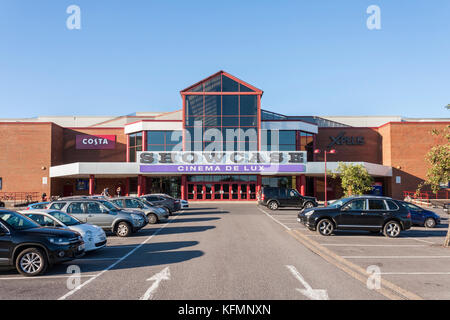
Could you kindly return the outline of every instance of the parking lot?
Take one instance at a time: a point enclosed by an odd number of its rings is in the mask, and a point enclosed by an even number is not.
[[[298,210],[292,209],[283,209],[276,211],[271,211],[263,207],[259,207],[276,221],[300,236],[300,240],[307,238],[317,248],[326,252],[331,252],[366,271],[369,266],[379,266],[382,278],[425,299],[450,299],[450,249],[442,247],[448,228],[448,215],[441,209],[430,209],[442,216],[442,224],[432,229],[415,226],[410,230],[402,232],[399,238],[394,239],[361,231],[337,231],[332,236],[326,237],[308,229],[296,221]]]
[[[448,299],[450,283],[450,252],[440,246],[446,233],[447,217],[442,221],[446,224],[432,230],[416,227],[404,233],[396,240],[361,232],[339,232],[329,237],[324,237],[306,229],[296,221],[298,209],[269,210],[251,203],[202,203],[180,212],[162,223],[148,226],[131,237],[125,239],[109,234],[107,247],[87,254],[80,259],[54,266],[45,275],[32,278],[22,277],[15,271],[0,271],[0,299],[80,299],[84,300],[101,299],[183,299],[289,299],[296,300],[319,299],[364,299],[371,300],[405,298]],[[369,274],[357,273],[357,268],[365,269],[372,265],[379,266],[386,290],[369,290],[366,283]]]

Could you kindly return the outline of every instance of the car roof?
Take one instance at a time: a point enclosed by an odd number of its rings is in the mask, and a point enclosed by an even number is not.
[[[48,213],[58,211],[60,210],[52,209],[37,209],[33,210],[19,210],[18,212],[22,214],[35,213],[50,214]]]

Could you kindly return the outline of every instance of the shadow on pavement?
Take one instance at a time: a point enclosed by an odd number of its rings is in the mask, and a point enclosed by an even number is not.
[[[222,211],[204,212],[189,212],[181,214],[181,216],[201,215],[214,215],[223,214],[227,214],[230,212],[228,211],[222,210]]]
[[[182,227],[167,227],[163,229],[161,229],[158,233],[158,235],[171,234],[189,233],[196,232],[200,232],[209,230],[215,228],[215,226],[184,226]],[[152,228],[153,229],[143,229],[139,231],[136,235],[141,236],[149,236],[155,233],[156,229]]]
[[[177,223],[194,222],[199,222],[210,221],[219,220],[222,218],[218,217],[212,217],[208,218],[178,218],[175,220],[171,221],[171,223]]]
[[[181,210],[186,211],[201,210],[215,210],[219,209],[215,207],[214,208],[204,207],[197,207],[195,208],[185,208]]]

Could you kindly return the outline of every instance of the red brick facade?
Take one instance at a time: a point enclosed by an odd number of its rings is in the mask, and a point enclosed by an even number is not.
[[[71,189],[73,194],[87,193],[75,190],[76,179],[70,178],[49,179],[49,167],[76,162],[126,162],[127,137],[123,128],[64,128],[52,123],[20,123],[6,122],[0,124],[0,176],[3,184],[1,192],[36,192],[54,195],[62,195]],[[383,182],[384,193],[396,198],[403,198],[403,191],[413,191],[425,177],[427,168],[425,156],[432,146],[444,141],[430,135],[432,128],[441,129],[450,124],[443,122],[392,122],[377,128],[320,128],[315,140],[315,148],[322,149],[331,148],[336,149],[337,153],[328,157],[328,161],[360,161],[384,165],[393,167],[393,177],[377,179]],[[112,150],[76,150],[75,139],[77,134],[102,135],[116,135],[116,147]],[[104,187],[109,187],[111,192],[121,183],[125,193],[127,182],[126,178],[97,179],[95,193],[100,193]],[[322,179],[317,179],[315,186],[315,193],[320,199],[323,192]],[[331,180],[330,185],[335,196],[339,196],[339,188]],[[321,153],[314,161],[323,161]],[[401,183],[396,183],[396,177],[400,177]],[[333,141],[337,142],[330,147]]]

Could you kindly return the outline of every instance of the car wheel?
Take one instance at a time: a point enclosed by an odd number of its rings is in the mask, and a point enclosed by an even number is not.
[[[127,237],[132,233],[132,229],[129,223],[125,222],[120,222],[117,227],[116,230],[116,235],[120,237]]]
[[[158,221],[158,219],[156,215],[154,214],[150,214],[146,217],[148,217],[149,223],[150,224],[156,224]]]
[[[427,228],[434,228],[436,226],[436,222],[434,218],[427,218],[424,223],[424,226]]]
[[[386,223],[383,229],[383,234],[388,237],[393,238],[397,237],[399,236],[401,231],[401,227],[399,223],[396,221],[390,221]]]
[[[277,202],[276,201],[273,201],[269,202],[268,206],[270,210],[277,210],[279,206]]]
[[[317,225],[317,232],[322,235],[325,236],[330,236],[334,231],[334,226],[332,222],[328,219],[323,219],[319,221]]]
[[[172,210],[170,208],[166,207],[163,207],[168,211],[169,215],[172,215]]]
[[[22,251],[18,256],[16,260],[16,268],[18,272],[25,276],[36,276],[42,273],[47,269],[48,263],[47,259],[44,253],[40,249],[34,248],[29,248]]]
[[[304,204],[304,208],[306,209],[314,207],[313,203],[311,202],[307,202]]]

